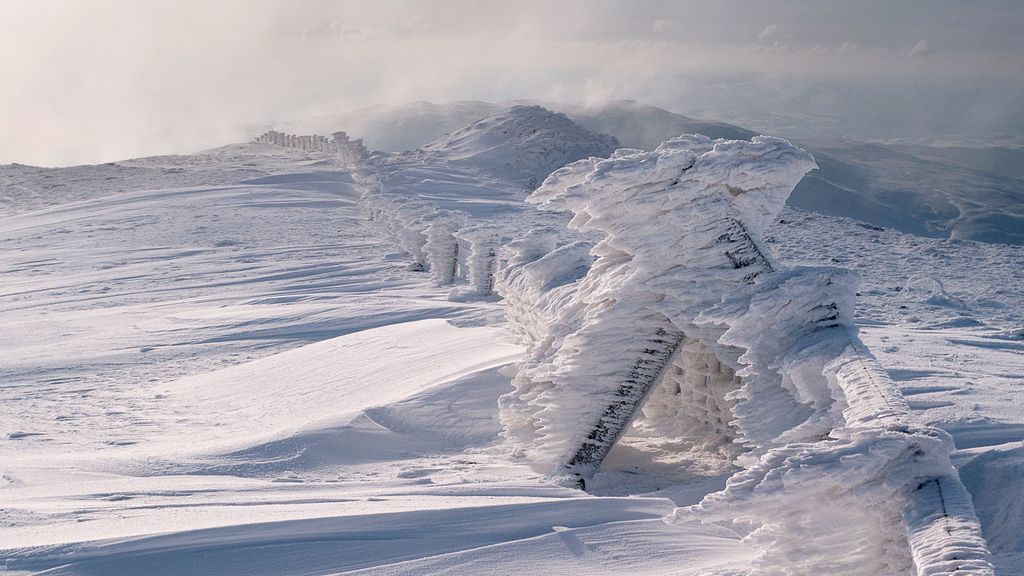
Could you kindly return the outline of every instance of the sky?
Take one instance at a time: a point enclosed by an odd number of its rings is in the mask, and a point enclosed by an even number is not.
[[[585,103],[617,98],[636,99],[685,114],[737,122],[760,130],[866,139],[930,138],[939,141],[994,136],[1024,137],[1024,4],[1018,0],[715,1],[696,0],[562,1],[377,0],[373,1],[191,0],[0,0],[0,128],[0,163],[59,165],[102,162],[153,154],[182,153],[247,139],[278,123],[376,105],[417,101],[535,99]]]

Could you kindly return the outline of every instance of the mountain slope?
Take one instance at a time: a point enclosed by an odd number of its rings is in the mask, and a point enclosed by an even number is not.
[[[1024,244],[1024,182],[1019,169],[1020,151],[1008,149],[977,150],[964,148],[937,148],[906,146],[886,146],[836,138],[796,142],[814,154],[820,167],[800,183],[788,203],[792,206],[825,214],[847,217],[917,235],[1011,244]],[[366,140],[371,148],[394,151],[416,148],[441,137],[483,117],[498,114],[515,104],[463,101],[444,104],[419,102],[398,106],[382,106],[337,116],[319,118],[308,124],[323,132],[342,127]],[[756,132],[727,123],[694,119],[639,102],[618,100],[588,106],[545,102],[539,104],[553,111],[560,112],[588,130],[614,135],[623,147],[652,149],[666,139],[684,133],[699,133],[715,138],[749,139]]]
[[[809,142],[820,169],[812,172],[798,185],[789,201],[790,206],[836,216],[851,217],[871,224],[893,228],[915,235],[1008,244],[1024,244],[1024,180],[976,170],[942,159],[926,159],[881,145],[847,141]]]
[[[320,156],[264,145],[239,145],[201,154],[123,162],[165,177],[93,186],[90,200],[55,193],[55,206],[0,218],[0,347],[0,574],[180,574],[325,575],[360,570],[364,573],[518,573],[743,575],[755,554],[730,527],[661,520],[676,505],[687,506],[723,486],[680,465],[680,456],[701,465],[702,451],[631,450],[605,470],[602,496],[551,486],[492,444],[498,432],[497,397],[511,388],[509,364],[517,359],[500,302],[453,302],[371,229],[363,208],[366,182]],[[1021,574],[1023,517],[1016,501],[1024,429],[1021,348],[1024,248],[911,236],[829,216],[788,209],[766,240],[786,263],[849,266],[864,276],[856,317],[863,336],[893,374],[921,419],[948,429],[961,446],[964,475],[1003,573]],[[475,222],[498,223],[518,233],[545,221],[521,200],[525,184],[506,181],[505,165],[493,163],[480,131],[444,140],[429,159],[410,156],[383,164],[380,176],[394,193],[468,211]],[[40,171],[21,180],[38,190],[63,173]],[[196,185],[183,170],[206,171],[216,185]],[[865,185],[854,170],[842,183]]]
[[[533,188],[555,169],[579,159],[592,156],[607,157],[620,145],[615,137],[588,131],[565,116],[538,106],[515,106],[505,111],[483,118],[466,127],[444,136],[416,150],[403,155],[402,160],[429,163],[447,163],[464,167],[476,167],[512,181],[523,182],[529,188]]]
[[[749,139],[755,132],[727,123],[694,119],[656,107],[629,100],[615,100],[587,106],[547,101],[519,100],[506,102],[458,101],[440,104],[422,101],[393,106],[377,106],[338,115],[317,117],[288,125],[301,132],[327,133],[340,127],[364,139],[368,147],[376,150],[397,152],[415,149],[487,116],[494,115],[514,106],[541,106],[552,111],[562,113],[588,130],[614,135],[624,147],[652,149],[665,140],[682,133],[700,133],[712,137]]]
[[[714,138],[747,140],[759,133],[737,126],[722,122],[695,119],[646,104],[629,100],[617,100],[586,106],[563,104],[551,104],[551,109],[561,112],[589,130],[611,134],[618,138],[622,146],[649,150],[655,148],[664,141],[681,134],[701,134]]]

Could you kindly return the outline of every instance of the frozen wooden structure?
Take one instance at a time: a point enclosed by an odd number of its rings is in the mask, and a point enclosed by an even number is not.
[[[583,159],[554,172],[528,200],[543,209],[572,211],[571,228],[604,236],[584,257],[585,244],[557,247],[542,233],[512,244],[498,282],[512,322],[530,348],[510,391],[502,400],[502,420],[515,453],[567,482],[583,488],[634,420],[672,421],[683,435],[712,438],[736,447],[739,470],[725,488],[686,512],[714,521],[745,521],[756,528],[747,539],[763,550],[758,574],[787,574],[778,532],[807,546],[805,568],[828,566],[828,574],[992,575],[993,571],[969,496],[948,458],[953,443],[944,431],[915,422],[896,384],[860,341],[851,318],[857,277],[844,269],[782,267],[759,239],[801,177],[815,166],[810,155],[783,140],[762,136],[745,143],[688,136],[668,141],[652,153],[622,149],[608,159]]]
[[[287,134],[275,131],[268,131],[254,139],[255,143],[276,145],[283,147],[300,149],[305,151],[324,152],[338,155],[345,163],[355,165],[366,160],[369,156],[369,152],[365,147],[361,139],[350,139],[344,131],[340,131],[333,133],[331,138],[319,135],[299,135]]]

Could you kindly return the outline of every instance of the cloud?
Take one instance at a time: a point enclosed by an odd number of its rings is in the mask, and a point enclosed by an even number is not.
[[[778,26],[775,24],[770,24],[765,27],[757,37],[758,40],[765,40],[775,36],[778,34]]]
[[[654,21],[651,28],[654,32],[659,33],[680,32],[685,30],[685,25],[674,21],[663,19],[659,19]]]
[[[926,0],[943,7],[923,12],[921,0],[900,1],[866,0],[871,10],[836,0],[823,0],[819,10],[785,2],[677,0],[637,0],[627,6],[615,0],[563,0],[557,15],[548,1],[448,0],[444,2],[347,0],[218,0],[89,0],[5,0],[0,36],[0,126],[20,137],[0,139],[0,161],[53,164],[105,161],[145,154],[188,151],[249,138],[254,131],[285,121],[382,104],[421,100],[557,98],[580,102],[603,98],[630,98],[688,111],[702,107],[708,115],[732,113],[758,118],[769,112],[765,99],[741,103],[727,100],[735,87],[709,83],[708,77],[737,77],[790,94],[805,90],[811,82],[887,84],[893,79],[920,84],[933,80],[975,86],[1024,78],[1024,62],[1016,29],[1024,29],[1024,13],[1008,0],[993,0],[990,10],[969,10],[954,0]],[[908,48],[906,38],[942,38],[942,59],[918,57],[933,49],[927,42]]]
[[[316,24],[308,26],[302,29],[301,36],[304,40],[309,40],[313,41],[322,40],[353,39],[363,39],[371,37],[375,32],[358,26],[335,21],[328,24]]]
[[[849,53],[858,51],[863,49],[863,47],[855,42],[848,41],[844,41],[839,47],[837,51],[841,54]]]
[[[918,56],[928,54],[934,51],[930,46],[927,41],[922,39],[917,42],[907,53],[910,56]]]

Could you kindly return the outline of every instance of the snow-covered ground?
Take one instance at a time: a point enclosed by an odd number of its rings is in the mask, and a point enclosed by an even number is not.
[[[996,134],[987,142],[974,142],[971,148],[953,145],[903,145],[862,141],[831,137],[802,138],[806,133],[791,126],[771,135],[789,138],[815,155],[819,167],[800,182],[787,202],[791,206],[835,216],[845,216],[912,234],[1017,244],[1024,242],[1024,180],[1021,169],[1024,152],[1018,147],[1002,147]],[[585,128],[615,136],[624,147],[652,150],[664,141],[681,133],[699,133],[715,138],[748,139],[758,133],[729,123],[697,119],[635,101],[620,100],[595,103],[585,106],[554,102],[504,102],[459,101],[446,103],[416,102],[394,106],[377,106],[340,115],[317,117],[295,122],[294,128],[300,131],[330,131],[341,125],[376,149],[395,152],[418,148],[483,117],[500,113],[514,104],[537,104],[562,113]],[[747,85],[735,92],[758,93]]]
[[[5,201],[0,231],[0,574],[258,574],[415,573],[746,574],[758,551],[745,545],[737,528],[666,515],[721,488],[730,470],[716,453],[629,444],[613,451],[590,494],[558,486],[509,456],[499,437],[498,397],[508,392],[523,350],[505,324],[500,300],[449,299],[450,288],[433,286],[429,275],[413,271],[366,219],[362,193],[381,186],[388,195],[420,196],[441,208],[464,210],[477,223],[496,223],[511,237],[536,224],[558,222],[525,204],[525,172],[539,163],[508,165],[460,148],[456,162],[439,147],[386,161],[374,175],[354,170],[327,154],[249,143],[198,154],[65,169],[2,167]],[[847,219],[787,209],[766,234],[768,245],[788,264],[837,265],[855,269],[863,278],[855,316],[862,338],[891,373],[920,419],[950,431],[959,449],[954,456],[1002,575],[1024,572],[1024,522],[1020,478],[1024,477],[1024,292],[1019,280],[1024,251],[1017,246],[917,237]],[[462,133],[457,143],[494,148],[495,142]],[[46,190],[44,198],[26,198],[27,190]]]

